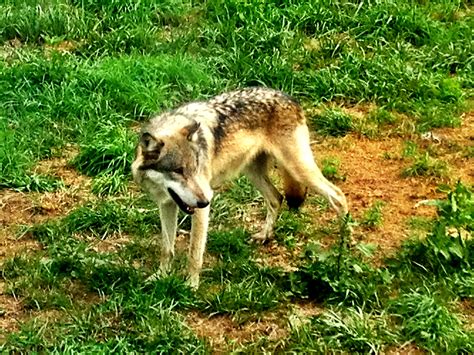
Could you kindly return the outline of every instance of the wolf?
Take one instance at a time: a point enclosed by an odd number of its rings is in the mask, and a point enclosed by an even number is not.
[[[214,189],[224,182],[243,173],[263,196],[267,209],[264,227],[252,238],[261,241],[271,238],[278,212],[284,198],[273,184],[269,176],[269,168],[275,164],[281,175],[286,199],[289,208],[298,208],[304,201],[307,188],[312,189],[327,199],[330,205],[341,216],[348,214],[348,204],[342,191],[324,177],[314,160],[310,145],[309,132],[302,107],[291,97],[281,91],[262,87],[252,87],[224,93],[206,101],[188,103],[174,110],[157,115],[144,125],[141,130],[132,169],[134,180],[159,206],[162,234],[162,246],[159,271],[153,278],[168,272],[174,253],[178,208],[192,216],[188,263],[188,283],[194,288],[198,288],[208,230],[210,207]]]

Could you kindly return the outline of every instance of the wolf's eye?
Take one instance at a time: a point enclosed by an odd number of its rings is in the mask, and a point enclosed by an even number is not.
[[[172,171],[175,173],[181,175],[185,172],[184,171],[183,167],[178,167],[180,168],[176,168]]]

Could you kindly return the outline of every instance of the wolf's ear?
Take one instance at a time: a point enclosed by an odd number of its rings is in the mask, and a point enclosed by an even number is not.
[[[140,144],[142,148],[143,151],[148,153],[152,153],[158,157],[163,146],[164,146],[164,142],[160,140],[155,139],[151,134],[147,132],[143,132],[140,137]]]
[[[186,136],[187,140],[190,141],[195,141],[197,136],[196,133],[200,127],[200,123],[196,121],[194,121],[194,122],[187,126],[183,128],[182,127],[181,133]]]

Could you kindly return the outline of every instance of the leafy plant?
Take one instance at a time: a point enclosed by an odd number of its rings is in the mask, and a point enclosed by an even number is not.
[[[340,160],[336,158],[327,157],[329,158],[324,158],[322,161],[322,166],[321,170],[324,176],[330,180],[333,181],[343,181],[345,180],[345,176],[340,175],[339,169],[340,165]]]
[[[316,245],[310,243],[305,252],[305,262],[300,266],[299,270],[290,276],[291,289],[293,293],[306,295],[319,301],[342,304],[350,306],[366,306],[374,307],[380,304],[381,299],[391,283],[391,276],[387,269],[378,269],[371,266],[363,260],[362,254],[358,255],[346,252],[339,247],[333,247],[328,251],[323,251]]]
[[[379,227],[382,225],[383,221],[383,214],[382,210],[385,204],[383,201],[375,201],[371,207],[366,211],[365,212],[363,217],[360,223],[365,226],[370,228],[374,228]]]
[[[408,167],[403,170],[402,176],[407,177],[419,176],[436,177],[440,177],[445,176],[447,171],[447,167],[446,163],[440,160],[430,157],[429,153],[425,151],[425,154],[415,157],[413,163]]]

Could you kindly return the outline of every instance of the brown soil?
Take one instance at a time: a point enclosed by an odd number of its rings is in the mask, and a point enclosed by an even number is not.
[[[284,322],[287,319],[277,312],[275,313],[267,313],[259,319],[250,321],[240,324],[234,321],[231,317],[224,315],[209,316],[192,310],[186,317],[186,322],[198,336],[209,341],[214,353],[218,354],[223,353],[229,353],[229,349],[235,349],[247,343],[252,343],[257,341],[264,337],[270,341],[276,341],[285,337],[288,335],[288,330]]]
[[[341,175],[347,177],[345,181],[336,183],[345,193],[349,201],[351,214],[357,219],[361,219],[366,211],[378,200],[383,201],[383,225],[373,231],[359,227],[355,229],[354,237],[365,242],[376,244],[382,254],[388,255],[394,252],[411,233],[407,222],[414,217],[435,217],[435,207],[417,204],[425,200],[442,198],[443,194],[436,191],[440,183],[453,183],[458,180],[469,185],[474,184],[474,166],[465,149],[473,144],[474,138],[474,113],[465,114],[461,128],[449,128],[433,130],[433,134],[439,141],[434,142],[424,139],[420,136],[413,136],[409,138],[421,147],[429,148],[437,153],[437,158],[448,163],[448,175],[443,178],[433,178],[427,177],[405,178],[401,177],[402,172],[411,162],[402,158],[403,145],[406,139],[399,136],[379,138],[375,140],[352,134],[340,139],[325,139],[313,147],[319,162],[326,157],[335,157],[341,161]]]

